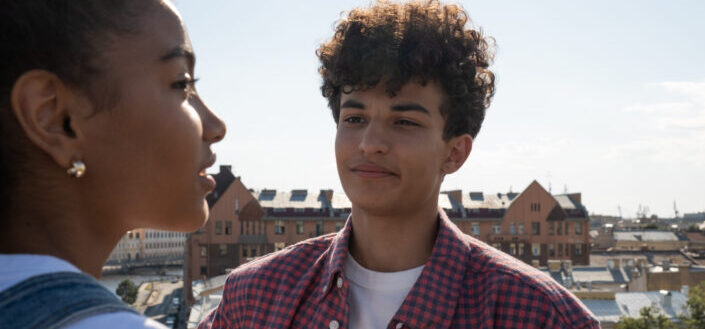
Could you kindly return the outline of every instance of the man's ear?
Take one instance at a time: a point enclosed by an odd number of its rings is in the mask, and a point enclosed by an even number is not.
[[[16,80],[10,95],[10,104],[13,112],[28,138],[39,148],[46,152],[61,168],[70,168],[72,162],[81,158],[78,152],[76,133],[72,125],[72,118],[67,106],[70,102],[73,93],[62,80],[52,73],[44,70],[32,70],[24,73]]]
[[[459,170],[467,159],[472,149],[473,139],[468,133],[451,138],[448,142],[448,154],[442,166],[442,170],[443,174],[451,174]]]

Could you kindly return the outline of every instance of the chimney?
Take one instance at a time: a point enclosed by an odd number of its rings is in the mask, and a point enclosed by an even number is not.
[[[672,295],[670,291],[665,290],[661,290],[659,291],[663,298],[663,303],[664,309],[671,308],[672,308]]]
[[[580,204],[582,203],[581,200],[581,193],[572,193],[567,195],[574,201]]]
[[[564,260],[562,263],[563,270],[565,270],[568,274],[572,273],[572,260]]]
[[[561,269],[561,261],[559,260],[548,260],[548,268],[550,272],[559,272]]]
[[[228,172],[232,172],[232,166],[230,165],[221,165],[220,168],[220,173]]]

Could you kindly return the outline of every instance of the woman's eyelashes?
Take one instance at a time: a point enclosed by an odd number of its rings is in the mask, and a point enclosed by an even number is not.
[[[183,80],[175,81],[177,82],[172,83],[171,87],[174,89],[180,90],[188,92],[193,92],[195,89],[195,85],[197,81],[198,83],[199,78],[191,78],[190,76],[186,76]]]

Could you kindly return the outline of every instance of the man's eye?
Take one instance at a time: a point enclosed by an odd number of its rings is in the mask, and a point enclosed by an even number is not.
[[[344,122],[352,124],[355,124],[364,122],[364,121],[361,117],[357,116],[353,116],[343,119],[343,123]]]
[[[420,125],[416,123],[408,120],[402,119],[401,119],[394,122],[398,125],[409,126],[418,126]]]

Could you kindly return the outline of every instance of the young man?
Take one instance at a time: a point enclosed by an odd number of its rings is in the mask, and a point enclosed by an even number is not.
[[[205,328],[596,328],[600,325],[577,299],[557,283],[533,268],[461,232],[438,207],[439,190],[445,176],[458,170],[467,159],[493,92],[494,78],[488,67],[491,57],[490,42],[477,30],[468,29],[468,15],[458,6],[444,6],[435,1],[398,4],[379,1],[370,8],[354,9],[338,24],[334,37],[318,49],[324,96],[328,99],[337,127],[335,150],[339,175],[344,189],[352,204],[352,215],[340,232],[305,241],[236,269],[228,279],[221,304],[200,327]]]

